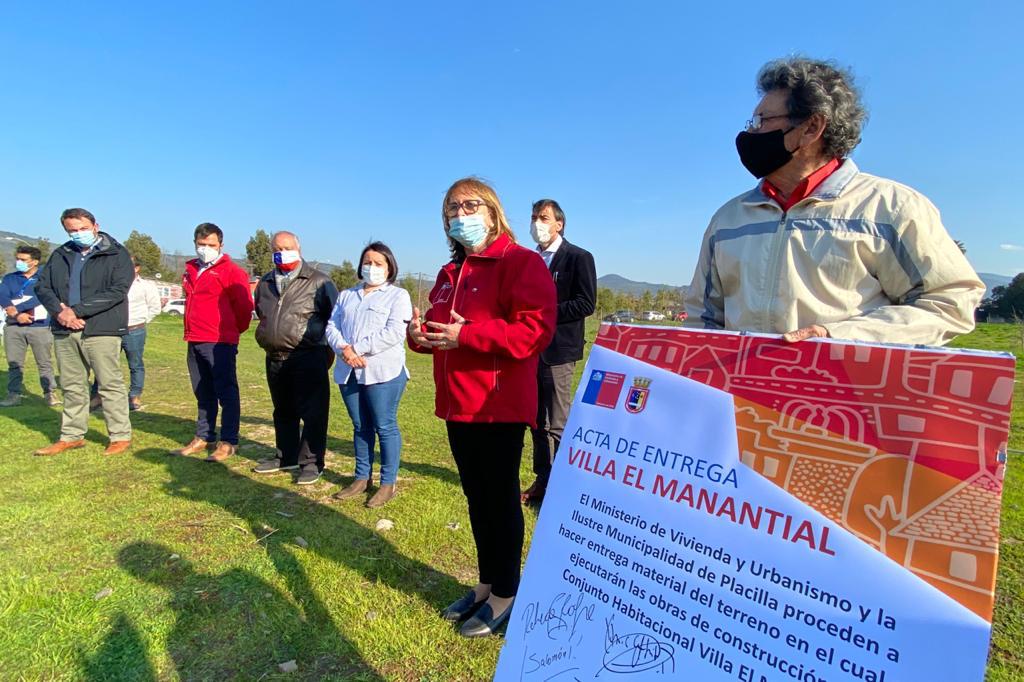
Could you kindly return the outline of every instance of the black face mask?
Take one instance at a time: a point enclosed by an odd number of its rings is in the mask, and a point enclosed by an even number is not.
[[[736,146],[742,164],[756,178],[762,178],[779,169],[792,159],[793,153],[786,149],[784,138],[787,133],[793,130],[795,125],[786,130],[775,130],[764,133],[753,133],[745,131],[740,132],[736,138]]]

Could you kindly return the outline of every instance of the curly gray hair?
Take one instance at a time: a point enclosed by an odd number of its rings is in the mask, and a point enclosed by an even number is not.
[[[824,147],[822,152],[831,157],[845,158],[861,140],[861,129],[868,115],[861,102],[859,90],[854,86],[852,73],[839,67],[834,62],[815,60],[799,57],[770,61],[760,69],[757,78],[757,88],[762,95],[775,90],[788,90],[787,110],[791,119],[801,121],[818,112],[826,119],[826,126],[822,136]]]

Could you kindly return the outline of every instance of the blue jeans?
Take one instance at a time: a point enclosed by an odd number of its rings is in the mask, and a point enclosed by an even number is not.
[[[128,393],[129,398],[140,396],[143,392],[145,376],[143,357],[147,334],[146,328],[128,331],[122,338],[121,346],[126,356],[130,375],[130,385]]]
[[[404,369],[396,378],[382,383],[364,385],[357,382],[355,372],[351,373],[347,382],[340,386],[341,394],[352,422],[355,458],[355,479],[368,480],[371,476],[375,438],[379,439],[380,449],[380,484],[394,484],[397,477],[402,443],[397,421],[397,411],[399,402],[407,382],[407,377]]]

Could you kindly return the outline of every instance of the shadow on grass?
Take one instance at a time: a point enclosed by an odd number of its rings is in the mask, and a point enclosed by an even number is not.
[[[297,659],[300,679],[318,679],[328,674],[346,679],[377,680],[382,679],[356,654],[353,646],[339,633],[328,613],[309,585],[305,572],[287,549],[279,545],[268,551],[302,609],[294,606],[283,592],[247,570],[232,569],[216,576],[197,572],[187,559],[171,560],[172,549],[158,543],[136,542],[123,547],[118,556],[119,565],[137,579],[165,589],[170,593],[169,605],[175,615],[175,623],[167,639],[168,652],[182,679],[229,679],[241,675],[276,672],[277,664]],[[132,665],[139,674],[129,679],[148,679],[142,666],[146,656],[140,639],[127,619],[121,614],[99,653],[86,664],[84,673],[92,680],[125,679],[126,665]],[[317,655],[311,657],[310,634],[315,633]]]
[[[131,680],[139,682],[147,682],[158,678],[146,655],[146,645],[139,632],[124,613],[117,613],[110,631],[105,638],[99,650],[90,658],[80,653],[82,678],[91,682],[105,682],[111,680]]]
[[[8,417],[25,427],[34,431],[44,437],[47,445],[55,442],[60,438],[62,417],[62,406],[51,407],[46,404],[42,397],[29,393],[24,393],[22,403],[16,407],[0,408],[0,415]],[[109,443],[109,439],[105,431],[100,431],[89,426],[85,438],[87,442],[105,446]],[[30,453],[42,446],[37,444],[32,446],[26,446],[26,450]]]
[[[152,412],[133,412],[132,417],[133,430],[165,438],[176,444],[169,447],[165,454],[175,447],[182,447],[190,442],[195,434],[195,421],[167,414]],[[264,449],[268,446],[262,442],[245,438],[243,430],[240,434],[236,456],[253,461],[257,461],[272,454]],[[253,454],[251,446],[256,446],[262,451],[258,454]]]
[[[317,596],[314,588],[286,542],[295,534],[307,538],[309,545],[305,550],[362,575],[365,580],[417,597],[438,611],[465,591],[465,587],[452,577],[404,555],[382,537],[330,506],[294,493],[285,493],[278,487],[265,484],[219,465],[211,465],[196,458],[168,456],[163,450],[149,449],[135,452],[134,457],[149,463],[165,467],[172,478],[164,485],[169,494],[187,500],[217,505],[246,522],[256,538],[263,537],[271,527],[283,531],[264,540],[267,553],[295,599],[305,605],[305,619],[330,635],[332,650],[355,650],[336,629],[330,615]],[[177,433],[184,426],[173,424],[174,418],[164,416],[160,421],[160,434]],[[290,518],[276,514],[286,504]],[[356,669],[366,670],[366,664],[356,663]],[[165,549],[161,549],[165,557],[171,553]]]

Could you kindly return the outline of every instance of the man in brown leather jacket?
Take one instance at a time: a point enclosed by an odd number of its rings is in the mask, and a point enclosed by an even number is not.
[[[330,401],[330,380],[328,371],[334,355],[325,342],[325,329],[339,292],[329,277],[302,260],[299,241],[295,234],[282,231],[275,234],[271,241],[274,269],[262,277],[254,293],[255,309],[259,322],[254,336],[266,353],[267,380],[274,408],[273,412],[277,457],[260,462],[253,470],[257,473],[272,473],[280,471],[299,470],[297,484],[304,485],[315,483],[323,472]]]

